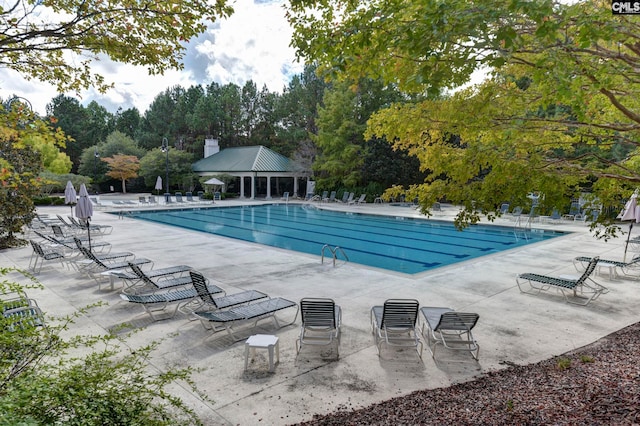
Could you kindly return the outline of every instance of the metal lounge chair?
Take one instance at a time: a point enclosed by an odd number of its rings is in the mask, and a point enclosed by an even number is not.
[[[194,313],[201,321],[205,329],[216,332],[225,330],[235,341],[242,340],[234,334],[234,328],[253,321],[254,328],[260,320],[271,319],[277,329],[294,323],[297,317],[298,309],[292,321],[281,325],[276,316],[276,313],[285,309],[299,306],[294,302],[283,298],[277,297],[248,304],[220,311],[210,312],[205,312],[197,311]]]
[[[74,239],[78,237],[63,239],[53,236],[44,234],[38,231],[34,231],[34,233],[47,243],[52,248],[61,248],[65,253],[71,254],[73,253],[80,254],[78,250],[77,245]],[[92,241],[92,250],[102,253],[108,253],[111,249],[111,243],[103,241]]]
[[[46,331],[44,316],[37,304],[29,304],[29,305],[17,307],[18,308],[8,309],[3,311],[3,318],[2,325],[4,329],[11,332],[17,329],[33,329],[37,327],[43,327]]]
[[[302,322],[300,330],[300,334],[296,342],[296,352],[298,355],[303,345],[331,345],[335,340],[336,344],[336,357],[339,358],[339,347],[341,320],[342,316],[341,309],[332,299],[326,298],[303,298],[300,302],[300,310]]]
[[[351,201],[350,204],[357,204],[355,205],[362,204],[366,204],[366,192],[365,194],[361,194],[359,198],[356,200]]]
[[[183,306],[183,312],[187,313],[193,313],[196,309],[200,312],[207,311],[215,311],[245,304],[262,299],[269,298],[267,294],[254,290],[250,290],[222,296],[216,297],[208,291],[207,282],[206,278],[198,272],[192,271],[189,273],[193,286],[198,294],[199,300],[194,299],[194,303],[190,303],[189,306]],[[188,309],[188,312],[184,310],[184,308]],[[193,317],[194,320],[199,318]]]
[[[63,252],[55,249],[49,248],[45,248],[39,243],[30,239],[30,243],[33,249],[28,268],[32,270],[36,275],[40,272],[45,261],[55,261],[60,262],[61,265],[64,266],[65,257]]]
[[[144,271],[137,265],[133,263],[129,263],[129,268],[131,272],[126,271],[116,272],[113,273],[114,277],[120,278],[129,283],[122,291],[126,294],[144,294],[153,293],[159,290],[163,290],[187,285],[192,283],[191,277],[183,274],[192,270],[193,268],[187,265],[181,265]]]
[[[192,192],[186,192],[185,194],[186,202],[189,203],[199,203],[199,201],[194,199],[193,196]]]
[[[618,270],[622,271],[622,274],[630,277],[634,279],[640,278],[640,255],[638,255],[629,262],[618,261],[599,258],[595,268],[609,268],[610,274],[609,272],[610,278],[619,277]],[[579,256],[572,260],[577,271],[587,268],[592,259],[591,257]]]
[[[593,257],[581,276],[559,276],[555,277],[533,273],[526,273],[518,275],[516,279],[517,284],[521,292],[525,293],[536,294],[553,288],[561,292],[567,302],[580,305],[586,305],[601,295],[608,292],[607,288],[596,282],[590,277],[594,272],[600,257]],[[567,292],[570,292],[572,298],[568,297]],[[524,288],[525,283],[529,286]]]
[[[442,307],[422,307],[420,311],[424,319],[422,333],[427,340],[427,346],[435,359],[436,346],[441,345],[447,349],[467,351],[470,352],[474,359],[478,360],[479,346],[473,336],[472,330],[476,325],[480,316],[475,313],[471,313],[457,312],[450,308]]]
[[[88,230],[96,232],[100,235],[106,235],[111,233],[113,229],[112,225],[90,224],[86,223],[82,223],[71,216],[68,217],[73,226],[82,231],[86,231]]]
[[[416,329],[419,304],[417,300],[409,299],[389,299],[385,301],[383,306],[373,306],[370,313],[372,327],[379,356],[381,347],[383,343],[389,346],[404,347],[415,347],[421,359],[423,346]]]
[[[123,300],[141,305],[146,313],[155,321],[160,319],[154,313],[160,311],[165,311],[166,307],[175,302],[176,306],[172,313],[166,318],[173,318],[183,304],[187,304],[195,299],[199,297],[197,292],[193,286],[189,288],[174,289],[170,291],[147,294],[129,294],[121,293],[120,296]],[[214,285],[209,285],[207,288],[210,294],[224,293],[224,290]]]
[[[93,253],[95,257],[103,261],[124,261],[128,259],[135,259],[135,254],[131,252],[112,252],[110,251],[106,253]],[[78,250],[79,251],[81,247],[85,247],[82,241],[79,238],[75,237],[73,239],[75,243]],[[94,244],[92,241],[91,248],[92,252],[93,252]],[[84,256],[86,259],[90,259],[88,257]],[[81,255],[83,253],[80,251]]]
[[[134,259],[129,262],[124,261],[120,262],[111,262],[100,260],[93,253],[83,246],[78,248],[82,253],[85,256],[92,262],[81,269],[84,272],[90,277],[96,280],[96,282],[100,285],[99,275],[103,273],[129,269],[129,264],[132,263],[138,265],[149,264],[153,267],[153,261],[145,258],[138,258]],[[113,289],[113,276],[109,276],[111,285]]]

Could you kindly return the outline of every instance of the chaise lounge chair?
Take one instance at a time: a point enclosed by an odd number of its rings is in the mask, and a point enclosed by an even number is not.
[[[123,280],[126,283],[122,293],[129,294],[144,294],[153,293],[159,290],[163,290],[192,284],[191,276],[183,274],[192,270],[193,268],[187,265],[179,265],[170,267],[155,269],[145,272],[137,265],[133,263],[129,263],[129,268],[131,272],[125,271],[113,272],[114,276]]]
[[[105,225],[97,224],[83,223],[77,220],[71,216],[67,216],[74,227],[81,231],[85,231],[89,230],[92,232],[96,232],[100,235],[106,235],[111,233],[114,228],[110,225]]]
[[[385,301],[383,306],[373,306],[370,313],[372,326],[379,357],[381,346],[384,343],[389,346],[404,347],[415,347],[421,359],[423,345],[419,337],[416,328],[419,304],[417,300],[409,299],[389,299]]]
[[[297,307],[296,303],[283,298],[277,297],[252,303],[242,306],[235,307],[227,310],[212,312],[195,312],[196,317],[200,319],[205,329],[216,332],[225,330],[235,341],[242,340],[234,334],[234,327],[242,325],[252,321],[254,328],[259,321],[266,319],[272,319],[275,327],[279,329],[283,327],[294,323],[297,317],[298,309],[292,321],[281,325],[276,317],[276,313],[282,310],[292,307]]]
[[[38,327],[43,327],[46,331],[44,316],[39,307],[35,304],[30,304],[28,305],[2,311],[4,318],[2,322],[3,329],[11,332],[17,329],[32,329]]]
[[[154,312],[160,311],[164,311],[169,304],[176,303],[176,306],[172,313],[167,318],[172,318],[182,306],[191,302],[195,299],[199,297],[198,293],[193,286],[189,288],[176,289],[163,292],[147,294],[131,294],[121,293],[120,297],[124,300],[142,305],[146,313],[155,321],[161,319],[154,315]],[[224,290],[214,285],[207,285],[207,291],[211,294],[224,294]]]
[[[329,197],[324,197],[324,193],[323,196],[322,201],[325,202],[335,202],[336,200],[336,191],[331,191]]]
[[[111,273],[115,271],[125,270],[129,269],[129,264],[132,263],[138,265],[149,264],[153,267],[153,261],[145,258],[136,258],[129,262],[124,261],[122,262],[113,262],[103,261],[99,259],[85,247],[79,247],[79,250],[92,262],[83,267],[82,271],[95,280],[100,285],[99,275],[106,272]],[[109,275],[111,286],[113,289],[113,276]]]
[[[190,271],[190,276],[193,286],[198,294],[199,300],[194,299],[192,304],[187,308],[189,311],[184,313],[193,313],[196,309],[200,312],[209,311],[215,311],[245,304],[262,299],[268,298],[268,295],[259,291],[251,290],[235,293],[234,294],[215,297],[208,291],[206,278],[201,274],[194,271]],[[193,316],[194,320],[200,318]]]
[[[604,259],[599,258],[596,267],[599,268],[609,268],[609,274],[610,278],[619,277],[618,269],[625,275],[635,279],[640,278],[640,255],[633,258],[630,262],[626,262]],[[579,256],[573,260],[574,265],[579,272],[581,268],[586,268],[592,259],[591,257]]]
[[[324,298],[303,298],[300,302],[300,308],[302,323],[300,330],[300,334],[296,342],[296,352],[299,353],[303,345],[330,345],[336,340],[336,358],[339,358],[339,349],[341,319],[342,315],[340,306],[336,305],[332,299]]]
[[[450,308],[442,307],[422,307],[420,311],[424,319],[422,334],[427,338],[427,345],[434,359],[437,345],[441,345],[447,349],[469,351],[474,359],[478,360],[479,346],[472,334],[472,330],[476,325],[480,315],[473,313],[469,313],[457,312]]]
[[[361,194],[359,198],[357,200],[353,200],[348,204],[355,204],[357,205],[362,204],[366,204],[366,192],[365,194]]]
[[[15,292],[11,292],[16,297],[3,298],[9,295],[6,293],[2,294],[3,299],[0,299],[0,305],[2,312],[2,325],[0,329],[11,331],[18,329],[29,329],[37,327],[44,327],[46,330],[44,317],[35,299],[29,298],[21,289]]]
[[[28,267],[30,269],[36,274],[40,272],[45,261],[55,261],[60,262],[61,265],[64,266],[65,256],[63,252],[55,249],[49,248],[44,248],[40,243],[30,240],[31,245],[33,250]],[[38,266],[38,262],[40,262],[39,268]]]
[[[516,279],[520,291],[524,293],[536,294],[553,288],[561,292],[567,302],[580,305],[586,305],[601,295],[608,292],[608,289],[596,282],[590,277],[593,273],[599,260],[599,257],[592,258],[587,267],[581,276],[560,276],[556,277],[531,273],[520,274]],[[567,291],[570,291],[572,298],[567,296]],[[522,288],[526,282],[529,288]]]

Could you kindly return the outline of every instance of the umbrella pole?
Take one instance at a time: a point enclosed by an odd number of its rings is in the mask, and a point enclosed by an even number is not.
[[[626,262],[626,257],[629,243],[630,239],[631,232],[633,227],[633,222],[631,222],[629,228],[629,230],[625,246],[623,261],[624,262]]]
[[[91,252],[92,251],[91,246],[90,226],[90,218],[87,218],[86,222],[88,234],[88,236],[89,252]]]

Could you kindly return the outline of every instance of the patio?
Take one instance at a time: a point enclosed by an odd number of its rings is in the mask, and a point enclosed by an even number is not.
[[[244,341],[235,342],[225,333],[212,334],[180,312],[175,318],[152,322],[140,307],[121,300],[118,293],[105,286],[100,290],[95,282],[57,266],[45,266],[39,276],[46,289],[31,293],[45,312],[59,316],[96,301],[108,301],[108,306],[94,309],[73,327],[76,333],[98,333],[125,324],[141,330],[126,343],[134,348],[164,338],[151,363],[159,370],[186,363],[205,370],[194,377],[200,390],[214,402],[204,401],[186,387],[175,385],[175,392],[183,397],[208,425],[291,424],[337,410],[361,407],[420,389],[441,387],[472,379],[487,371],[505,368],[508,363],[527,364],[549,358],[590,343],[621,328],[640,321],[638,282],[619,279],[611,281],[607,274],[596,278],[611,290],[586,307],[569,305],[555,292],[534,296],[519,293],[515,278],[518,273],[575,274],[572,258],[583,255],[622,260],[625,238],[605,242],[594,240],[584,222],[543,223],[534,225],[542,228],[568,230],[572,235],[412,276],[349,264],[334,268],[330,263],[320,264],[320,255],[312,256],[176,228],[171,228],[95,210],[92,223],[114,225],[113,234],[103,237],[119,251],[130,251],[155,261],[155,268],[181,264],[191,265],[228,293],[254,289],[298,302],[303,297],[332,297],[343,309],[340,360],[316,347],[304,348],[296,359],[295,343],[300,323],[274,331],[268,322],[244,332],[245,338],[253,334],[275,334],[279,339],[279,363],[270,374],[263,350],[257,353],[257,361],[244,372]],[[369,321],[369,309],[389,298],[415,298],[424,306],[444,306],[481,315],[474,333],[481,347],[478,361],[463,355],[452,358],[438,357],[436,363],[426,350],[421,361],[415,350],[385,351],[378,357]],[[417,216],[413,208],[369,204],[361,206],[326,205],[322,207],[400,216]],[[31,247],[0,251],[0,264],[27,268]],[[40,213],[67,215],[67,206],[40,208]],[[453,218],[455,207],[444,206],[437,219]],[[241,202],[227,200],[215,205],[228,205]],[[509,219],[498,219],[498,224],[510,224]]]

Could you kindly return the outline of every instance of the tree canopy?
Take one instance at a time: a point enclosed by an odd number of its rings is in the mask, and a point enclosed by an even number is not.
[[[103,55],[117,62],[146,66],[150,74],[160,74],[169,69],[180,69],[185,48],[184,43],[205,30],[206,22],[229,16],[233,11],[225,0],[206,1],[200,0],[169,0],[158,2],[141,2],[133,0],[97,1],[71,0],[67,1],[45,0],[7,3],[0,10],[0,67],[11,68],[27,78],[35,78],[55,85],[60,93],[75,91],[92,86],[103,92],[111,85],[91,69],[91,62]],[[69,55],[75,55],[75,60],[68,60]]]
[[[430,94],[428,99],[418,102],[400,102],[378,112],[369,123],[369,135],[385,136],[420,159],[423,170],[430,171],[424,184],[414,188],[425,207],[442,196],[467,206],[460,218],[464,222],[477,220],[476,212],[492,211],[500,201],[522,202],[530,191],[543,191],[549,209],[588,187],[601,203],[613,204],[640,182],[640,172],[633,161],[640,138],[640,22],[633,16],[612,15],[610,1],[588,0],[568,4],[545,0],[532,1],[512,0],[461,2],[426,1],[409,3],[386,0],[375,2],[321,0],[317,1],[293,1],[289,18],[295,29],[294,44],[300,56],[319,62],[319,68],[326,76],[353,81],[364,76],[384,79],[408,93]],[[484,71],[487,77],[484,83],[453,93],[443,91],[469,83],[477,71]]]

